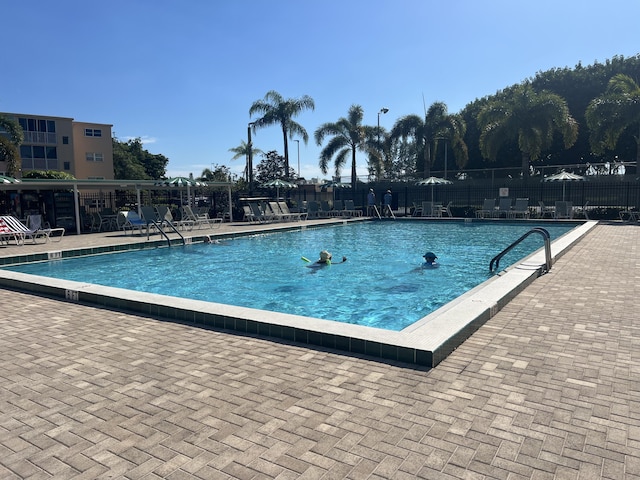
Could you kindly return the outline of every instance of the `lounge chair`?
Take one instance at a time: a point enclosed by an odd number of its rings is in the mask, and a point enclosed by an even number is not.
[[[589,216],[588,215],[588,210],[587,208],[589,204],[589,201],[586,201],[584,205],[580,207],[574,207],[573,211],[574,215],[574,217],[577,216],[583,216],[586,220],[590,220]]]
[[[637,222],[640,218],[640,211],[636,210],[632,210],[628,210],[620,211],[619,213],[619,217],[621,221],[626,221],[630,223],[633,222]]]
[[[276,219],[272,215],[268,214],[263,210],[259,204],[253,202],[249,204],[249,205],[253,213],[254,217],[258,222],[263,223],[271,222]]]
[[[307,212],[291,212],[286,202],[282,201],[278,201],[277,204],[282,214],[287,216],[297,221],[306,220],[307,218]]]
[[[344,205],[342,200],[334,200],[332,210],[329,212],[330,216],[335,217],[340,217],[345,216],[345,214]]]
[[[38,214],[34,215],[29,215],[27,218],[27,228],[36,232],[41,233],[45,236],[46,242],[51,241],[60,242],[65,232],[65,228],[61,227],[51,228],[47,222],[46,224],[43,220],[42,215]]]
[[[328,213],[321,208],[320,204],[316,201],[308,201],[308,218],[328,218]]]
[[[111,219],[104,217],[98,212],[93,212],[89,215],[91,215],[91,232],[96,232],[107,231],[111,228]]]
[[[49,232],[43,230],[31,229],[22,223],[18,218],[11,216],[3,216],[2,218],[6,227],[7,227],[16,240],[16,244],[20,242],[24,243],[27,239],[31,239],[34,244],[37,243],[37,239],[44,239],[45,244],[48,240]]]
[[[143,229],[146,229],[147,233],[149,232],[149,224],[138,215],[137,212],[131,211],[121,211],[118,213],[117,220],[118,230],[122,230],[126,234],[127,230],[131,231],[133,236],[134,230],[139,230],[140,234],[143,234]]]
[[[345,200],[344,203],[344,207],[345,215],[351,217],[361,217],[363,214],[362,210],[356,208],[353,200]]]
[[[572,202],[564,201],[556,201],[555,204],[554,219],[571,219],[573,216],[573,209]]]
[[[433,216],[432,213],[432,202],[428,201],[423,201],[421,205],[421,215],[419,216],[429,217]]]
[[[501,217],[503,214],[505,218],[509,218],[511,214],[512,206],[512,199],[508,197],[501,197],[499,200],[498,208],[495,215],[497,217]]]
[[[142,219],[149,224],[155,224],[153,223],[159,224],[160,222],[159,215],[154,206],[141,206]]]
[[[554,211],[553,207],[546,206],[543,201],[539,201],[540,213],[540,218],[553,218],[554,216]]]
[[[193,221],[195,225],[200,228],[205,225],[211,228],[215,226],[220,227],[222,223],[222,218],[210,218],[208,213],[201,213],[197,214],[193,212],[192,208],[187,205],[182,207],[183,213],[183,220],[189,221]]]
[[[18,245],[23,245],[25,237],[21,232],[17,232],[12,228],[9,225],[5,220],[5,216],[0,216],[0,244],[8,244],[11,239]]]
[[[529,198],[516,198],[515,203],[510,213],[510,218],[516,218],[519,216],[524,219],[530,217],[529,204]]]
[[[477,218],[490,218],[495,216],[495,202],[496,204],[495,198],[491,199],[484,198],[483,207],[475,212]]]
[[[452,217],[452,213],[450,209],[453,203],[452,201],[449,201],[447,205],[442,207],[441,212],[441,216],[446,215],[451,218]]]
[[[252,224],[259,223],[259,219],[255,216],[251,209],[252,208],[248,205],[244,205],[243,208],[243,214],[244,212],[243,220],[248,222]]]

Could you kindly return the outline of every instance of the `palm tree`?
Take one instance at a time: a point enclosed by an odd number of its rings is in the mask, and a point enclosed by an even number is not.
[[[5,133],[0,133],[0,161],[6,161],[6,174],[10,176],[15,176],[20,169],[20,155],[18,149],[24,138],[23,131],[18,123],[0,115],[0,131]]]
[[[306,145],[308,141],[308,135],[305,129],[299,124],[291,119],[305,110],[315,110],[315,104],[312,98],[306,95],[299,98],[284,99],[278,92],[271,90],[265,96],[263,100],[259,100],[253,103],[249,111],[250,116],[258,113],[263,115],[262,117],[253,122],[253,130],[277,124],[281,125],[284,143],[285,175],[288,181],[290,174],[289,167],[288,144],[288,139],[297,136],[301,137]]]
[[[431,151],[436,151],[440,141],[447,141],[451,145],[458,167],[463,169],[468,159],[468,150],[463,138],[466,131],[466,125],[461,115],[448,113],[446,104],[442,102],[434,102],[425,113],[424,122],[420,116],[414,114],[405,116],[397,120],[391,132],[391,138],[394,142],[399,139],[405,141],[409,138],[413,138],[416,154],[416,170],[419,170],[420,158],[423,163],[423,174],[425,179],[430,176],[430,169],[432,164]]]
[[[247,158],[247,164],[245,167],[245,177],[247,182],[249,181],[248,168],[249,149],[251,148],[251,156],[254,157],[255,155],[264,153],[261,149],[249,147],[251,146],[242,139],[239,146],[227,150],[235,154],[231,159],[232,161],[237,159],[243,157]]]
[[[521,166],[523,179],[529,177],[530,162],[538,159],[543,151],[552,146],[554,134],[559,132],[563,137],[565,148],[569,148],[576,142],[578,131],[577,122],[570,114],[566,101],[558,95],[547,91],[536,92],[529,83],[525,83],[499,95],[482,109],[478,115],[478,126],[481,132],[479,141],[481,153],[487,158],[495,161],[501,146],[511,140],[516,140],[521,154]]]
[[[325,123],[317,128],[314,135],[317,145],[321,146],[326,136],[332,137],[327,144],[321,151],[319,165],[322,172],[327,174],[329,161],[335,156],[334,165],[336,176],[340,176],[340,172],[346,162],[348,155],[351,154],[351,185],[355,192],[357,178],[356,165],[356,151],[359,150],[367,152],[376,141],[377,127],[363,126],[362,122],[364,114],[361,105],[352,105],[349,109],[347,118],[342,117],[336,122]]]
[[[586,111],[586,119],[590,132],[590,144],[594,153],[601,154],[607,148],[613,150],[624,131],[633,126],[637,129],[638,133],[634,138],[637,144],[636,153],[636,162],[640,161],[640,86],[629,76],[622,74],[618,74],[610,79],[605,93],[591,101]]]

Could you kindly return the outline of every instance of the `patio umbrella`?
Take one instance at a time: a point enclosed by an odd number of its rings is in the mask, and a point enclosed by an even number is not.
[[[277,200],[279,197],[279,190],[282,188],[286,189],[293,188],[297,188],[296,184],[280,179],[275,179],[264,183],[262,186],[264,188],[276,188],[277,191],[276,196]]]
[[[4,184],[8,184],[21,183],[21,180],[11,177],[3,175],[0,175],[0,183]]]
[[[416,183],[421,186],[427,185],[431,185],[431,199],[432,205],[434,200],[434,186],[442,184],[452,184],[453,182],[443,178],[431,176]]]
[[[186,186],[187,190],[188,202],[190,205],[190,188],[195,187],[208,186],[205,182],[198,181],[191,178],[185,177],[173,177],[161,181],[157,184],[172,187],[176,187],[180,188]]]
[[[586,177],[568,172],[563,170],[556,174],[548,176],[549,177],[544,178],[544,182],[554,182],[561,181],[563,186],[563,190],[562,201],[565,201],[565,189],[567,181],[584,181]]]
[[[328,188],[332,188],[333,190],[333,199],[335,202],[335,193],[336,189],[351,188],[351,184],[350,183],[346,183],[334,181],[330,181],[321,185],[322,190],[327,190]]]

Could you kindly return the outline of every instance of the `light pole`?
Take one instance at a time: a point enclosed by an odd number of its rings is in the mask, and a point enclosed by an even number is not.
[[[249,186],[249,193],[251,194],[253,190],[253,182],[252,159],[252,146],[251,127],[257,122],[249,122],[247,130],[248,137],[247,148],[247,179]]]

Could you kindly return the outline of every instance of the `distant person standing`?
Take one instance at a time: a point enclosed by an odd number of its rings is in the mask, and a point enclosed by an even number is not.
[[[373,214],[376,210],[376,197],[375,193],[373,189],[370,189],[368,194],[367,197],[367,215],[369,216],[373,216]]]
[[[394,216],[393,213],[391,203],[392,205],[392,194],[390,188],[389,191],[388,189],[383,197],[383,210],[382,215],[386,217],[387,215],[390,216]]]

